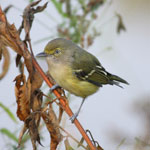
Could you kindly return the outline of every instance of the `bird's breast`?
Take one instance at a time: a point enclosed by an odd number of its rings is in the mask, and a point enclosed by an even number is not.
[[[73,71],[69,65],[60,63],[55,63],[55,66],[54,64],[49,65],[49,72],[54,79],[58,85],[59,85],[63,88],[71,93],[84,98],[94,93],[98,90],[99,87],[96,86],[91,83],[87,82],[88,81],[83,81],[78,79],[73,72]]]

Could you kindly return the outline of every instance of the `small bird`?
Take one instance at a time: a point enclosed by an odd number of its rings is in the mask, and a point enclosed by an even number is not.
[[[70,118],[73,123],[75,119],[76,119],[86,98],[91,95],[98,91],[99,88],[106,84],[112,85],[116,85],[120,87],[119,82],[126,84],[128,84],[128,82],[121,78],[106,71],[104,68],[95,56],[80,47],[71,41],[63,38],[56,38],[48,43],[45,48],[44,52],[37,54],[37,57],[45,57],[47,61],[48,67],[49,72],[50,74],[56,82],[57,84],[52,87],[51,90],[53,90],[57,88],[57,87],[61,87],[68,91],[69,92],[75,95],[83,98],[82,102],[77,112]]]

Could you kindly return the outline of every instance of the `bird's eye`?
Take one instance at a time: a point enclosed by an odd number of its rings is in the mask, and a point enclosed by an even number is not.
[[[55,52],[57,54],[61,51],[57,49]]]
[[[56,49],[54,53],[55,56],[56,54],[56,56],[60,54],[61,52],[61,50],[60,49]]]

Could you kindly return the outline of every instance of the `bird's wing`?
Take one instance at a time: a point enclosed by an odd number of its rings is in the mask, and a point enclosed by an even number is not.
[[[109,82],[109,78],[108,78],[106,70],[105,70],[97,59],[96,57],[89,53],[85,51],[82,51],[81,55],[75,54],[74,55],[75,58],[73,62],[72,69],[73,67],[73,72],[76,76],[78,79],[87,81],[93,84],[98,86],[102,86],[104,84],[110,84]],[[87,54],[84,54],[85,53]]]

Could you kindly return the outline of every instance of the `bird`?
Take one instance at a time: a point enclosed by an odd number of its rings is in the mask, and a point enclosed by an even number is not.
[[[110,85],[114,85],[118,86],[122,88],[122,86],[118,83],[129,84],[127,81],[116,75],[112,74],[107,71],[106,70],[95,56],[82,48],[70,40],[68,40],[64,38],[57,38],[52,40],[45,46],[44,51],[36,55],[36,57],[45,57],[48,65],[48,70],[53,79],[55,80],[57,84],[52,87],[51,90],[53,90],[59,87],[61,87],[71,93],[82,98],[82,101],[80,106],[77,112],[70,118],[73,124],[74,121],[77,117],[86,98],[91,95],[97,92],[99,88],[100,88],[107,84]]]

